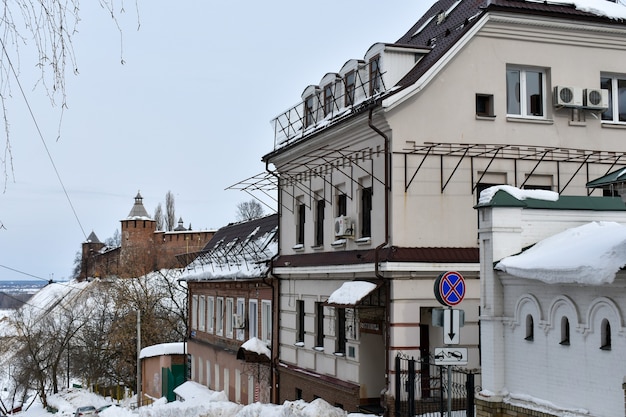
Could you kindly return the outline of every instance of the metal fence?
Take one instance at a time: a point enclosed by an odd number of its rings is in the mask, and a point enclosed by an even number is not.
[[[480,371],[439,365],[434,365],[434,360],[430,357],[419,360],[398,355],[395,360],[395,388],[395,417],[412,417],[416,416],[433,417],[447,417],[449,408],[453,413],[453,417],[475,417],[474,394],[477,390],[476,377]]]

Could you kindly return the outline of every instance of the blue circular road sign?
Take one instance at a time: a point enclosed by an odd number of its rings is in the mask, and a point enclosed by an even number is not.
[[[435,280],[434,291],[436,299],[442,304],[452,307],[457,305],[464,299],[466,288],[464,278],[460,273],[452,271],[446,272],[439,275],[437,279]]]

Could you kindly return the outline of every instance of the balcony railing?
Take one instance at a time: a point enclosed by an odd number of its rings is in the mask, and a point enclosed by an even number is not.
[[[274,131],[274,150],[281,148],[330,125],[364,108],[386,92],[383,73],[379,73],[376,77],[363,77],[367,72],[358,69],[355,73],[355,83],[350,85],[346,84],[346,78],[338,79],[331,87],[332,94],[328,95],[325,87],[316,89],[315,93],[308,97],[303,101],[285,111],[271,121]]]

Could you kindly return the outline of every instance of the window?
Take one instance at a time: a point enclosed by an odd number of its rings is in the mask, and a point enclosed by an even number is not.
[[[508,68],[506,73],[507,95],[507,115],[534,118],[541,118],[545,117],[544,111],[545,107],[545,71],[537,69]]]
[[[262,320],[261,333],[261,338],[266,344],[271,345],[272,337],[272,310],[271,301],[267,300],[262,300],[262,314],[261,316]]]
[[[221,336],[223,335],[224,317],[224,301],[222,297],[218,297],[216,301],[216,334]]]
[[[324,242],[324,220],[325,200],[321,199],[316,201],[316,208],[315,231],[315,246],[323,246]]]
[[[296,400],[302,400],[303,398],[302,393],[303,395],[302,389],[298,388],[295,388],[296,392],[295,394]]]
[[[534,323],[532,315],[530,315],[530,314],[526,316],[526,333],[525,340],[530,341],[534,340]]]
[[[249,334],[249,338],[258,337],[258,304],[257,300],[249,300],[249,315],[248,322]]]
[[[380,62],[380,56],[378,55],[371,59],[369,63],[369,70],[370,80],[369,78],[370,86],[370,96],[381,92],[381,87],[382,79],[381,81]]]
[[[371,223],[372,201],[372,187],[365,187],[361,189],[361,226],[360,231],[361,237],[371,237]]]
[[[296,244],[303,245],[305,236],[305,204],[298,202],[297,206],[297,210],[296,239]]]
[[[346,320],[345,313],[345,308],[335,308],[336,316],[336,341],[335,354],[345,354],[346,348],[346,331],[345,324]]]
[[[237,298],[236,314],[234,320],[234,326],[236,329],[236,336],[237,340],[244,340],[245,336],[245,318],[246,320],[245,311],[245,298]]]
[[[345,89],[345,93],[344,104],[346,108],[354,104],[355,93],[356,81],[356,74],[354,70],[347,73],[344,78]]]
[[[570,327],[568,318],[564,316],[561,320],[561,339],[560,344],[565,346],[569,346],[570,344]]]
[[[316,338],[315,347],[323,347],[324,343],[324,306],[322,302],[315,302],[315,309],[316,313],[315,317],[316,323]]]
[[[198,318],[198,330],[203,332],[207,329],[205,328],[206,312],[206,297],[203,295],[199,297]]]
[[[296,343],[304,343],[305,330],[304,326],[305,320],[304,300],[297,300],[296,303]]]
[[[476,94],[476,116],[485,117],[494,117],[493,99],[493,95],[487,94]]]
[[[233,335],[233,331],[234,309],[234,303],[232,298],[227,298],[226,301],[226,336],[232,339]]]
[[[328,84],[324,89],[324,116],[328,116],[327,115],[332,113],[333,109],[333,103],[334,101],[332,84]]]
[[[347,197],[345,193],[341,193],[336,196],[337,210],[337,217],[341,216],[345,216],[347,213]]]
[[[210,296],[211,297],[207,297],[207,332],[212,333],[214,332],[215,313],[214,311],[215,307],[214,303],[215,303],[214,297]]]
[[[600,349],[605,350],[611,350],[611,330],[609,321],[607,319],[603,319],[601,325],[601,345]]]
[[[626,122],[626,75],[622,76],[611,76],[601,77],[601,89],[609,89],[609,106],[607,110],[603,112],[601,117],[603,121],[607,121],[617,123],[622,123]]]
[[[191,326],[192,330],[197,330],[198,326],[198,295],[194,295],[192,296],[191,317]]]
[[[315,121],[314,108],[314,96],[310,96],[306,98],[304,105],[304,126],[307,127],[314,125]]]

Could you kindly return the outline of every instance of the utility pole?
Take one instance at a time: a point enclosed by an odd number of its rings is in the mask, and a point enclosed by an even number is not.
[[[141,369],[141,361],[140,357],[141,345],[141,314],[139,308],[137,311],[137,407],[140,407],[142,402],[142,393],[141,386],[142,382]]]

